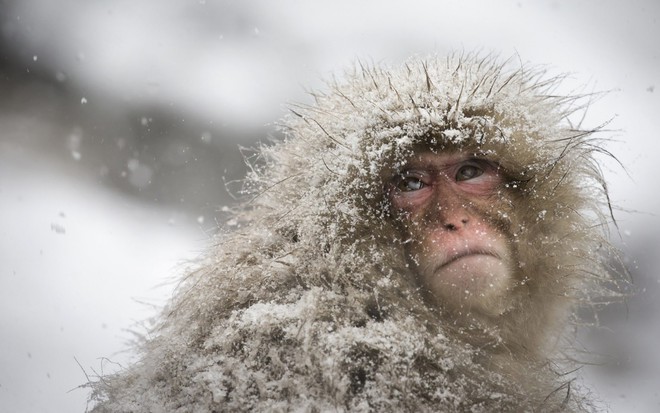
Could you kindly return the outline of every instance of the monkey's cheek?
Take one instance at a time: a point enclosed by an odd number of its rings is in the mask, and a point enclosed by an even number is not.
[[[470,255],[452,262],[430,273],[424,274],[422,281],[433,297],[437,299],[442,306],[448,309],[469,312],[477,312],[490,315],[498,315],[506,311],[508,305],[513,281],[510,266],[504,261],[496,257],[488,255]]]

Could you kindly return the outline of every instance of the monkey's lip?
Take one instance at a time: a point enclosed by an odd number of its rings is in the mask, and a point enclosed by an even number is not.
[[[467,250],[465,251],[460,251],[450,256],[448,259],[438,266],[438,270],[439,269],[443,268],[455,262],[467,257],[480,256],[486,256],[493,257],[500,260],[503,258],[494,251],[486,250]]]

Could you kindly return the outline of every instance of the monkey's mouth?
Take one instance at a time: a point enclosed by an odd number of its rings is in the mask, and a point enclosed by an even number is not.
[[[438,270],[448,266],[453,263],[463,259],[467,257],[478,256],[488,256],[493,257],[499,260],[502,260],[502,258],[499,254],[494,251],[486,250],[468,250],[464,251],[460,251],[453,255],[452,255],[445,261],[438,266]]]

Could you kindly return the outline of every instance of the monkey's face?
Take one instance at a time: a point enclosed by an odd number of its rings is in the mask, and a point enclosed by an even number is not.
[[[509,297],[514,283],[513,278],[514,258],[502,207],[506,204],[502,190],[504,178],[497,164],[465,152],[441,153],[424,152],[415,156],[391,180],[388,191],[389,199],[402,226],[409,264],[415,268],[420,284],[433,302],[444,308],[460,313],[476,312],[489,315],[501,314],[511,302]]]

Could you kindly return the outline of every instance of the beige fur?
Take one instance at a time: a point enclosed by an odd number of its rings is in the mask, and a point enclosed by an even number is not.
[[[139,349],[141,362],[93,384],[97,412],[341,411],[588,411],[590,404],[561,372],[572,369],[561,356],[565,348],[566,326],[578,304],[588,304],[592,298],[605,293],[598,280],[608,278],[603,266],[606,193],[594,154],[602,151],[591,133],[571,126],[566,118],[580,106],[581,98],[552,95],[558,79],[544,79],[543,71],[471,55],[455,55],[445,58],[414,59],[395,69],[357,67],[316,97],[313,106],[294,106],[283,124],[285,140],[262,148],[245,183],[246,201],[234,212],[239,227],[221,237],[200,269],[186,276],[173,300],[163,312],[158,326]],[[382,191],[387,178],[418,146],[440,150],[459,148],[484,154],[510,172],[512,202],[495,212],[509,229],[517,257],[516,283],[503,314],[481,315],[460,322],[428,304],[407,262],[397,222]]]

